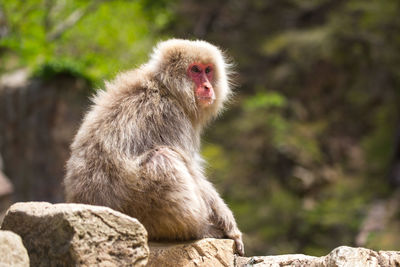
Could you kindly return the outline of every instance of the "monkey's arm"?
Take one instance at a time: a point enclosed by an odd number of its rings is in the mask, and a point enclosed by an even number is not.
[[[200,187],[202,192],[201,192],[208,204],[211,209],[210,219],[215,226],[223,231],[225,235],[235,241],[237,251],[240,255],[244,256],[244,247],[242,239],[242,234],[238,228],[232,212],[209,181],[202,177],[197,181],[202,184]]]
[[[210,229],[201,232],[205,234],[198,237],[215,237],[220,238],[225,236],[234,240],[236,244],[237,251],[240,255],[244,255],[244,246],[242,240],[242,234],[238,228],[233,215],[231,211],[219,195],[213,186],[202,174],[201,160],[198,156],[195,161],[189,160],[188,155],[178,148],[163,146],[159,146],[141,156],[139,165],[146,174],[148,179],[154,179],[161,183],[165,183],[165,177],[169,176],[173,174],[172,180],[176,180],[179,182],[175,186],[182,187],[182,190],[178,190],[179,194],[173,194],[175,199],[185,191],[192,189],[196,191],[190,193],[192,203],[190,204],[191,210],[197,206],[197,211],[203,210],[208,216],[204,218],[204,213],[198,214],[194,213],[190,216],[197,222],[201,219],[205,219],[212,224]],[[179,208],[179,210],[187,210],[187,202],[184,208]],[[194,188],[192,183],[198,184]],[[174,205],[181,205],[177,201]],[[208,224],[205,222],[201,228]],[[190,201],[186,197],[185,202]],[[176,217],[182,217],[178,213]],[[200,196],[197,201],[196,195]],[[164,173],[169,175],[159,175]],[[202,218],[198,218],[199,214]]]

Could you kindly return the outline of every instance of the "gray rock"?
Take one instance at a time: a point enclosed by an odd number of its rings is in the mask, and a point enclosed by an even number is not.
[[[0,267],[13,266],[18,267],[22,267],[29,266],[29,259],[27,251],[22,242],[21,237],[14,233],[9,231],[0,231]]]
[[[145,266],[148,260],[149,250],[147,244],[147,233],[144,227],[135,219],[106,207],[95,206],[80,204],[52,204],[44,202],[29,202],[25,203],[17,203],[11,206],[5,217],[1,228],[5,230],[12,230],[20,235],[28,251],[32,266]]]
[[[357,248],[342,246],[335,249],[325,257],[323,261],[321,266],[348,267],[381,266],[400,266],[400,251],[381,251],[377,252],[370,249],[362,248],[361,247]]]
[[[319,257],[308,256],[300,254],[256,257],[237,257],[235,260],[235,266],[246,267],[250,266],[265,267],[285,267],[294,266],[298,267],[302,266],[321,267],[378,267],[400,266],[400,251],[381,251],[377,252],[366,248],[357,248],[342,246],[335,249],[325,256]]]
[[[0,75],[0,152],[4,165],[4,172],[12,183],[14,188],[13,199],[17,201],[42,200],[53,202],[64,202],[62,182],[65,170],[65,163],[71,154],[69,146],[79,126],[82,117],[89,104],[90,84],[82,78],[74,77],[65,73],[61,73],[49,79],[33,78],[26,68]]]
[[[236,257],[235,262],[235,266],[242,267],[248,267],[252,266],[263,267],[282,267],[297,266],[295,267],[304,266],[314,267],[319,266],[324,266],[320,264],[320,258],[312,256],[309,256],[301,254],[287,254],[289,255],[265,256],[243,257]]]

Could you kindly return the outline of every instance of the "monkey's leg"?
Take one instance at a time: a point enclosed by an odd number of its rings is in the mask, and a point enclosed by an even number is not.
[[[207,217],[208,209],[193,178],[187,162],[182,154],[176,150],[168,147],[158,147],[142,156],[139,165],[139,177],[142,181],[141,187],[146,195],[145,203],[139,204],[148,207],[141,215],[139,219],[144,225],[148,231],[150,240],[185,240],[196,239],[201,237],[206,227],[210,224]]]

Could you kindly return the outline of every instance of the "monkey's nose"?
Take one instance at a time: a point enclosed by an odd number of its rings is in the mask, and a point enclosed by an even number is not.
[[[203,85],[203,89],[207,91],[208,91],[213,87],[208,83],[204,83]]]

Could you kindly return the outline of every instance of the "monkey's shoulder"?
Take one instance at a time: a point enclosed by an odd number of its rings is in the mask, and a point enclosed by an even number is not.
[[[132,122],[136,125],[140,125],[144,128],[150,128],[157,125],[157,128],[163,128],[167,125],[173,125],[178,126],[182,124],[188,124],[189,122],[184,110],[175,99],[165,93],[154,83],[149,82],[145,85],[141,85],[124,92],[117,92],[113,90],[98,91],[93,101],[92,113],[96,115],[93,119],[105,125],[124,122],[127,123]]]

